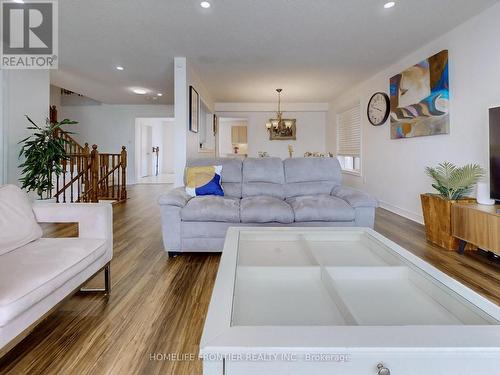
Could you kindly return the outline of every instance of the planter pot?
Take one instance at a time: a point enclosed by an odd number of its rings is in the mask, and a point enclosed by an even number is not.
[[[448,200],[437,194],[421,194],[421,200],[427,241],[437,245],[447,250],[456,251],[459,245],[459,240],[452,236],[452,222],[451,217],[452,205],[459,201],[455,200]],[[475,203],[475,199],[471,198],[464,198],[459,200],[460,203]],[[467,245],[466,250],[475,250],[475,246]]]

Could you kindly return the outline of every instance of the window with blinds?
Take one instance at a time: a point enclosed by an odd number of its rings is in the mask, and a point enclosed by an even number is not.
[[[361,117],[359,104],[358,104],[342,112],[337,115],[337,157],[343,170],[359,174],[360,173],[361,155]]]

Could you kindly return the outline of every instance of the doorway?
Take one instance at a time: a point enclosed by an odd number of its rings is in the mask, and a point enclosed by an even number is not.
[[[175,158],[174,145],[174,125],[175,123],[173,118],[136,118],[135,129],[135,143],[136,147],[135,158],[135,168],[138,184],[173,184],[175,180],[174,167]]]
[[[248,155],[248,120],[245,118],[231,118],[219,117],[218,141],[218,149],[220,157],[235,157],[246,158]]]

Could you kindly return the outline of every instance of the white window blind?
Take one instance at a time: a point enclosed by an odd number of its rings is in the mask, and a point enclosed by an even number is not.
[[[361,125],[360,106],[357,105],[342,112],[337,115],[337,130],[338,148],[337,155],[358,157],[360,156],[361,142]]]

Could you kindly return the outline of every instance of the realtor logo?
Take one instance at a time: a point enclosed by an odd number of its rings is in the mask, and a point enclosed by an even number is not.
[[[26,0],[25,2],[17,0],[1,0],[1,17],[2,22],[1,33],[1,68],[8,69],[57,69],[57,6],[57,2],[52,0]]]

